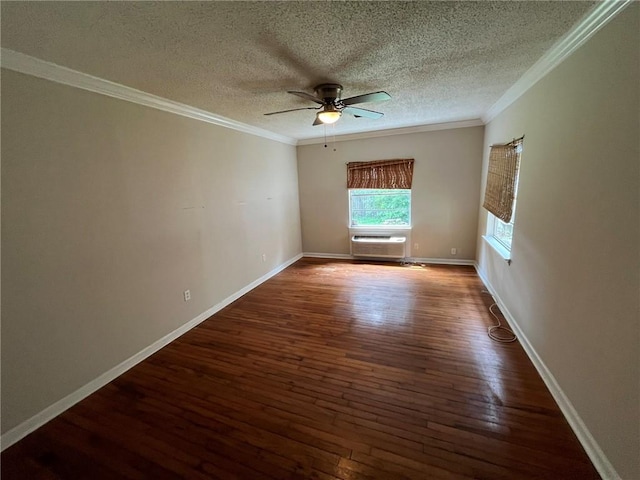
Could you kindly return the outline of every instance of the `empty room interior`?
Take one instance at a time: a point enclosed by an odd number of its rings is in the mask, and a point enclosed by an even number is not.
[[[59,2],[1,1],[1,467],[3,479],[212,478],[423,479],[479,478],[640,479],[640,6],[636,1],[437,2]]]

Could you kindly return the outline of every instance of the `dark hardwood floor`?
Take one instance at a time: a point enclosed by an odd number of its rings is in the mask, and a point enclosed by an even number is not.
[[[485,329],[494,322],[488,311],[491,300],[472,267],[428,266],[424,268],[325,260],[304,259],[274,277],[1,454],[2,479],[209,479],[213,478],[428,479],[475,478],[492,479],[537,478],[560,479],[600,478],[519,343],[501,344],[489,340]]]

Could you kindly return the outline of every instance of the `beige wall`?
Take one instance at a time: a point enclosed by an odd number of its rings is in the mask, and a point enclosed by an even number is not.
[[[298,146],[298,163],[303,246],[303,251],[310,253],[350,254],[348,227],[349,215],[346,182],[346,162],[399,158],[415,158],[412,192],[412,222],[411,245],[418,243],[420,249],[411,251],[412,257],[446,259],[475,259],[478,203],[482,157],[483,126],[337,142],[326,148],[322,144]],[[454,257],[450,252],[453,246],[459,252]]]
[[[635,4],[626,10],[486,127],[484,176],[489,146],[525,134],[512,254],[513,262],[509,267],[482,239],[478,240],[479,268],[486,276],[621,477],[625,479],[640,479],[639,307],[640,275],[639,194],[640,190],[638,46],[639,5]],[[487,212],[480,210],[479,233],[485,233]]]
[[[4,70],[2,72],[2,432],[6,432],[195,317],[301,252],[296,156],[295,147]],[[191,289],[192,301],[184,303],[182,291]]]

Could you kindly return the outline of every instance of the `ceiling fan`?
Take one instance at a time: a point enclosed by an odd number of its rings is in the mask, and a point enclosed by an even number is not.
[[[328,124],[332,124],[339,120],[343,112],[350,114],[358,118],[363,117],[375,119],[383,117],[383,113],[351,106],[355,104],[389,100],[392,97],[387,93],[383,91],[374,92],[343,99],[341,97],[343,87],[338,84],[332,84],[328,83],[319,85],[314,88],[315,96],[305,92],[295,91],[287,91],[289,93],[314,102],[320,105],[319,107],[305,107],[267,113],[264,115],[272,115],[302,110],[320,110],[317,114],[313,125]]]

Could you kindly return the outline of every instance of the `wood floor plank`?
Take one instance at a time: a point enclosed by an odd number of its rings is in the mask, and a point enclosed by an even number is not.
[[[429,265],[423,268],[350,261],[303,259],[250,292],[1,454],[1,471],[3,479],[171,479],[175,478],[266,479],[503,479],[595,479],[600,478],[520,344],[496,344],[485,335],[493,320],[488,310],[491,299],[472,267]]]

